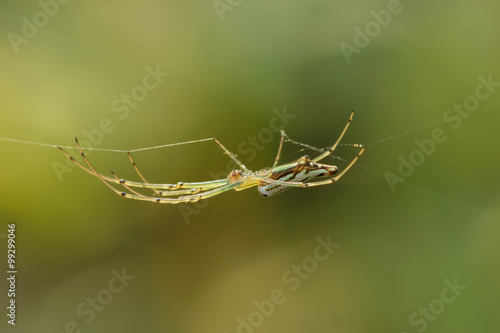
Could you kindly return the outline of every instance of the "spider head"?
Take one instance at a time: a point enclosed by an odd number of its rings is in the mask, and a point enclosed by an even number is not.
[[[232,170],[228,176],[227,178],[230,182],[230,184],[232,184],[240,180],[243,176],[243,171],[241,170]]]

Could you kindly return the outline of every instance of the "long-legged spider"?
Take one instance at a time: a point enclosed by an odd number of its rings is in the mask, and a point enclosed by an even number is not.
[[[127,153],[132,166],[143,182],[131,181],[118,178],[116,174],[112,172],[113,177],[108,177],[97,172],[86,157],[77,139],[75,138],[78,149],[88,167],[83,166],[64,150],[58,147],[64,154],[79,167],[98,178],[113,191],[123,197],[138,200],[172,204],[193,202],[215,196],[230,190],[240,191],[251,187],[258,186],[258,190],[261,195],[267,197],[280,193],[293,187],[310,187],[330,184],[338,181],[355,163],[365,150],[365,145],[353,144],[360,149],[358,153],[340,173],[337,166],[317,163],[331,154],[336,148],[350,125],[354,112],[353,110],[349,119],[339,138],[331,147],[312,160],[306,155],[291,163],[278,165],[284,140],[309,148],[315,147],[289,139],[282,129],[281,138],[277,154],[272,167],[263,169],[256,172],[251,171],[215,138],[211,138],[197,141],[205,141],[212,140],[216,142],[233,161],[237,163],[240,169],[231,171],[227,178],[223,179],[203,182],[179,182],[175,184],[161,184],[149,183],[139,170],[129,151]],[[134,188],[152,189],[157,196],[147,196],[133,189]],[[117,190],[111,183],[118,184],[124,187],[128,192]],[[334,176],[325,180],[312,182],[306,182],[316,178]]]

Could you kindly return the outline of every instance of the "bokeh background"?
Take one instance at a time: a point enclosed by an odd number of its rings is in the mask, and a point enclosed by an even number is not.
[[[296,189],[265,199],[253,190],[226,193],[195,205],[165,205],[121,199],[88,173],[70,166],[56,148],[0,141],[0,239],[2,276],[6,276],[6,224],[17,223],[17,326],[6,324],[7,283],[1,278],[2,332],[345,332],[492,332],[499,328],[500,269],[498,151],[500,94],[498,86],[455,130],[442,119],[447,110],[475,93],[479,75],[500,82],[498,1],[401,1],[399,7],[388,1],[126,1],[1,2],[0,7],[0,91],[1,105],[0,137],[71,146],[75,136],[97,148],[132,149],[216,136],[254,171],[272,165],[280,137],[275,129],[283,124],[291,138],[323,148],[336,141],[353,108],[357,112],[343,142],[368,144],[366,153],[338,184],[310,189]],[[204,181],[226,173],[228,159],[215,144],[208,142],[134,154],[138,165],[150,182]],[[400,159],[418,155],[416,141],[429,139],[437,127],[443,130],[447,138],[409,174],[389,186],[387,172],[397,176]],[[125,154],[94,151],[88,157],[102,173],[116,172],[123,178],[138,179]],[[139,94],[149,68],[170,73],[132,108],[124,110],[121,95]],[[368,44],[346,59],[340,43],[355,45],[356,28],[364,30],[367,24],[373,28]],[[324,262],[312,260],[319,238],[341,244]],[[343,144],[326,163],[342,166],[357,153],[355,148]],[[455,280],[467,288],[448,305],[441,300],[443,290]],[[378,32],[373,15],[394,5],[400,11]],[[283,161],[289,162],[311,152],[289,144],[284,147]],[[274,290],[281,290],[283,303],[262,311],[254,303],[265,304]],[[113,276],[125,272],[129,279],[121,290]],[[293,266],[305,263],[310,273],[290,273]],[[294,275],[301,285],[293,291],[288,279]],[[427,319],[421,312],[431,305]],[[38,27],[23,27],[37,21]]]

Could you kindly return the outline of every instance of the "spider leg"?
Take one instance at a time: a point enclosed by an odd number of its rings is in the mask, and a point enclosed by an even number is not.
[[[197,193],[201,191],[207,191],[217,187],[225,186],[219,184],[209,188],[202,188],[181,189],[166,191],[155,191],[158,195],[163,196],[179,196],[187,194],[188,195],[192,195]],[[151,198],[137,191],[130,187],[127,180],[121,179],[112,171],[111,172],[112,174],[119,183],[125,188],[132,193],[138,196],[145,198]],[[226,184],[230,184],[227,181]]]
[[[93,172],[89,169],[85,167],[80,163],[77,161],[68,153],[62,148],[59,146],[56,147],[70,160],[76,165],[88,173],[95,176],[94,172]],[[101,175],[103,179],[105,179],[108,181],[112,182],[116,182],[115,180],[109,177],[102,175]]]
[[[325,152],[319,156],[314,159],[313,158],[313,162],[317,162],[321,160],[329,155],[334,151],[346,132],[352,120],[354,114],[354,110],[352,110],[350,117],[344,129],[339,137],[335,143]]]
[[[336,141],[334,145],[329,148],[323,148],[321,149],[314,146],[296,141],[291,139],[282,131],[282,135],[284,135],[287,142],[301,146],[321,153],[322,154],[311,161],[316,162],[317,162],[330,155],[336,148],[339,144],[342,138],[346,132],[350,124],[353,117],[354,111],[355,110],[353,110],[350,117],[348,122],[337,141]],[[363,147],[363,145],[357,144],[348,144],[358,148]],[[344,159],[337,157],[338,158],[342,160]]]
[[[177,198],[169,198],[149,197],[141,194],[135,193],[129,193],[117,191],[122,197],[132,199],[152,202],[174,204],[195,202],[201,200],[218,195],[227,191],[234,189],[243,184],[243,181],[238,181],[231,184],[226,185],[221,187],[193,195],[181,196]]]
[[[148,197],[137,192],[133,190],[127,185],[125,181],[120,180],[113,172],[113,176],[116,178],[115,181],[122,185],[127,189],[132,191],[132,194],[118,190],[106,181],[101,174],[97,173],[93,166],[92,166],[83,152],[79,143],[76,139],[77,146],[81,155],[94,175],[99,178],[102,182],[114,192],[121,196],[126,198],[130,198],[140,200],[150,201],[175,204],[177,203],[195,201],[200,199],[192,200],[199,197],[201,195],[188,196],[176,198],[160,198]],[[110,179],[110,177],[105,177]]]
[[[287,135],[286,135],[284,130],[281,130],[281,136],[280,143],[278,149],[277,155],[276,157],[273,165],[272,168],[275,168],[279,161],[281,154],[282,148],[285,138],[287,138]]]
[[[90,163],[84,153],[77,139],[75,138],[76,143],[79,151],[82,157],[87,164],[90,169],[91,173],[92,173],[98,178],[108,187],[113,191],[118,194],[122,196],[125,196],[126,192],[121,192],[111,185],[109,183],[106,179],[112,179],[112,178],[99,174]],[[121,183],[119,180],[115,180],[112,182],[116,182]],[[73,160],[74,162],[74,160],[71,156],[71,160]],[[82,166],[86,171],[87,169]],[[61,148],[60,149],[64,152]]]
[[[158,146],[142,148],[131,150],[126,151],[118,150],[110,150],[108,151],[121,152],[126,152],[128,153],[148,150],[168,147],[181,145],[209,141],[215,141],[233,161],[236,162],[239,167],[243,170],[248,172],[249,171],[243,163],[238,159],[237,159],[236,155],[231,152],[215,138],[207,138],[205,139],[195,140],[177,143],[171,144],[162,145]],[[97,149],[93,148],[93,150],[103,150],[101,149]]]
[[[287,186],[290,187],[309,187],[311,183],[307,183],[299,181],[300,182],[284,181],[276,180],[272,179],[264,178],[260,180],[262,181],[260,182],[276,184]]]
[[[208,185],[203,187],[191,188],[182,189],[182,188],[177,189],[173,189],[165,191],[159,190],[155,188],[151,188],[157,196],[170,196],[186,194],[193,194],[197,193],[201,191],[210,189],[224,185],[220,182],[216,182],[210,186]],[[140,171],[130,153],[131,152],[126,152],[134,169],[144,183],[145,184],[150,184],[145,178]],[[115,176],[120,182],[123,186],[126,182],[130,184],[130,181],[126,181],[122,179],[118,179],[115,174]],[[131,192],[135,192],[132,189]],[[140,193],[136,193],[140,195]]]
[[[323,154],[326,149],[327,148],[320,148],[307,144],[296,141],[291,139],[285,134],[285,138],[286,142],[290,142],[290,143],[304,147]]]
[[[336,182],[354,165],[359,158],[364,152],[366,148],[367,147],[363,145],[359,145],[360,150],[358,153],[351,161],[339,174],[334,177],[333,178],[321,181],[309,183],[311,187],[314,186],[319,186],[329,184],[335,182]]]
[[[117,177],[117,175],[112,171],[111,170],[112,175],[116,178],[124,188],[128,190],[135,195],[138,196],[145,198],[147,198],[147,196],[143,195],[143,194],[136,191],[126,184],[126,181]],[[123,196],[123,192],[122,192],[119,194]],[[154,190],[155,192],[157,191],[155,190]]]
[[[243,170],[247,172],[251,172],[250,171],[239,159],[237,159],[236,155],[231,152],[227,149],[215,138],[212,139],[224,150],[224,151],[232,160],[236,162],[239,167]]]
[[[189,194],[204,189],[211,189],[215,187],[226,185],[228,182],[226,178],[218,180],[203,182],[190,182],[192,183],[179,182],[176,184],[157,184],[145,182],[125,181],[129,186],[134,187],[153,189],[157,189],[163,195]],[[98,173],[94,170],[87,168],[77,161],[68,153],[62,148],[58,146],[61,152],[76,165],[83,170],[90,174],[98,177],[99,179],[104,180],[109,183],[122,184],[121,180],[117,180],[114,178],[103,175]],[[78,148],[86,163],[90,166],[88,161],[81,148],[76,138],[75,138]],[[183,191],[171,194],[168,194],[173,191],[179,191]],[[160,191],[165,189],[166,191]]]
[[[144,183],[149,183],[142,174],[136,164],[133,158],[132,157],[130,152],[127,152],[127,154],[132,165],[134,169],[138,175]],[[161,193],[162,192],[156,189],[153,189],[153,190],[156,195],[160,195]]]
[[[230,190],[236,189],[243,184],[244,184],[244,181],[240,180],[230,184],[226,185],[218,188],[206,191],[198,194],[180,197],[178,198],[184,200],[189,199],[188,203],[189,202],[194,202],[211,197],[221,194]]]

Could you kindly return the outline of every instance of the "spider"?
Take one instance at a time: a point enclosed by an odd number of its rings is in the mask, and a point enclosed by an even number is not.
[[[295,141],[290,139],[282,129],[281,138],[277,154],[272,167],[263,169],[256,172],[250,170],[231,152],[227,149],[215,138],[197,140],[185,143],[204,141],[215,141],[232,160],[237,163],[240,169],[232,170],[226,179],[201,182],[179,182],[175,184],[161,184],[149,183],[139,170],[130,152],[126,151],[132,165],[142,182],[121,179],[111,170],[112,177],[105,176],[97,172],[85,155],[77,139],[75,139],[79,151],[88,168],[81,164],[63,149],[58,146],[62,153],[79,167],[101,180],[106,186],[119,195],[126,198],[161,203],[173,204],[194,202],[221,194],[230,190],[240,191],[257,185],[259,194],[265,197],[275,195],[293,187],[300,187],[304,188],[330,184],[338,181],[355,163],[365,150],[365,145],[353,144],[360,149],[358,153],[340,173],[337,166],[317,163],[331,154],[336,148],[349,127],[354,114],[353,110],[345,127],[337,141],[329,148],[313,159],[306,155],[291,163],[278,165],[283,144],[285,141],[300,145],[307,148],[318,149],[312,146]],[[152,189],[156,196],[146,196],[133,188]],[[319,177],[330,177],[324,181],[306,182]],[[121,185],[127,192],[118,190],[111,183]]]

